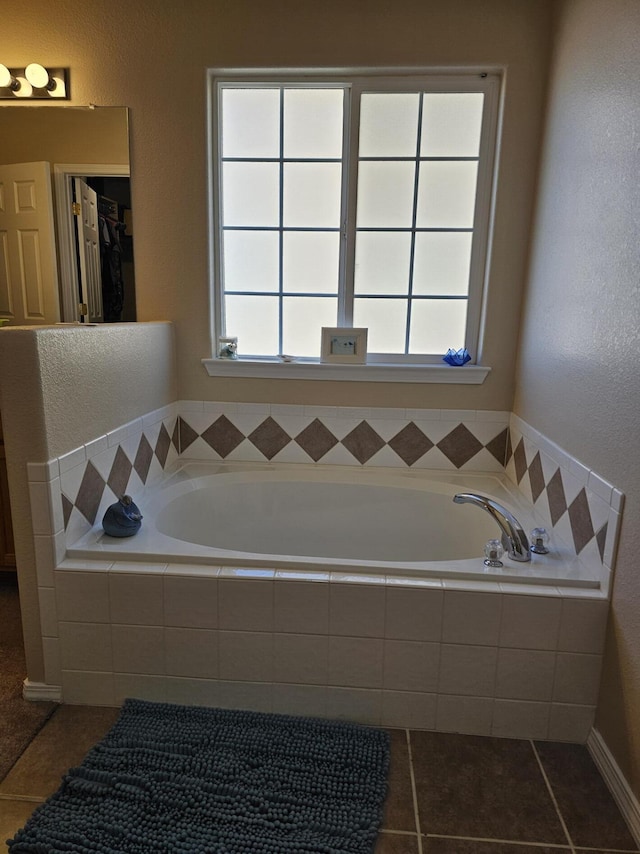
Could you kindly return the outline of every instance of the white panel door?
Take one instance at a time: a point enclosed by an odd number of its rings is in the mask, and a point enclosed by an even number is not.
[[[81,301],[87,305],[88,313],[85,319],[89,322],[103,322],[103,312],[102,287],[97,193],[80,178],[73,178],[75,201],[80,203],[80,210],[78,222],[78,246],[79,250]]]
[[[9,319],[13,325],[40,325],[60,322],[60,312],[56,252],[52,200],[50,164],[45,162],[0,165],[0,317]]]

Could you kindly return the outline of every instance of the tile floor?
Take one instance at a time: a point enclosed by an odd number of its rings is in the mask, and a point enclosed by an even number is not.
[[[588,854],[608,854],[612,852],[639,852],[585,747],[576,745],[390,729],[393,750],[383,824],[375,854]],[[0,784],[0,845],[22,825],[36,806],[56,790],[66,769],[76,764],[113,723],[118,713],[116,709],[62,705],[56,710]]]

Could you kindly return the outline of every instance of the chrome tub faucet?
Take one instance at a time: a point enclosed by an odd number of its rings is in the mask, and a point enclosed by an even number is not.
[[[483,509],[493,517],[502,532],[501,540],[505,550],[510,558],[516,561],[524,562],[532,560],[529,541],[521,525],[515,517],[504,507],[490,498],[479,494],[471,493],[459,493],[454,496],[453,501],[459,504],[470,503]]]

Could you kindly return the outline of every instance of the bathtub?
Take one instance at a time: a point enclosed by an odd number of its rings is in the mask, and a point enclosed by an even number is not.
[[[159,483],[133,496],[144,516],[141,530],[133,538],[119,539],[104,535],[100,523],[66,550],[70,559],[179,563],[251,568],[254,575],[262,570],[354,573],[400,577],[404,576],[598,588],[599,578],[560,543],[552,541],[549,555],[533,555],[530,563],[517,563],[503,556],[504,567],[492,570],[483,565],[485,541],[501,536],[495,521],[478,507],[453,504],[456,492],[477,492],[491,497],[512,511],[527,532],[542,523],[503,475],[327,466],[224,463],[183,463]]]

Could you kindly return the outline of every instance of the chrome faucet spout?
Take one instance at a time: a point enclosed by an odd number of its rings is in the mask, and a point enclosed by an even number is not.
[[[531,560],[530,545],[528,539],[520,523],[507,509],[489,497],[473,493],[461,493],[454,496],[453,501],[458,504],[469,503],[479,507],[489,513],[499,526],[502,534],[502,543],[509,557],[516,561],[525,562]]]

